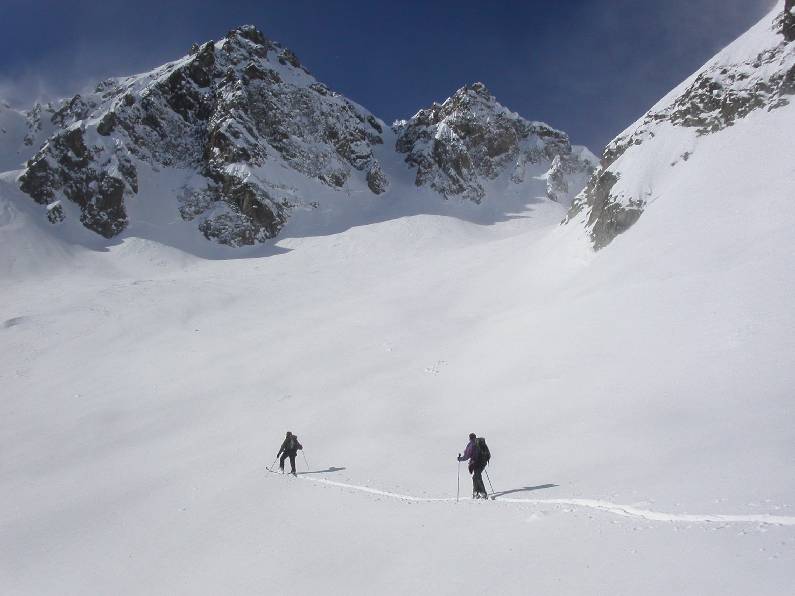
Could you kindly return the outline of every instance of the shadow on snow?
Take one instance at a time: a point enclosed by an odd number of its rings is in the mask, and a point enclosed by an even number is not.
[[[520,492],[527,492],[541,490],[557,487],[560,485],[552,484],[544,484],[542,485],[534,486],[530,486],[519,488],[503,491],[499,491],[492,494],[491,497],[493,499],[499,498],[499,497]]]
[[[309,471],[303,472],[299,472],[299,475],[318,474],[334,473],[335,472],[346,470],[346,467],[338,467],[332,466],[328,468],[321,470]]]

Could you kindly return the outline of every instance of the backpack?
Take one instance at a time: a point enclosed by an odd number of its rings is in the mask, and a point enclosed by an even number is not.
[[[475,454],[474,461],[477,466],[483,468],[489,463],[491,455],[485,440],[483,437],[478,437],[475,442]]]

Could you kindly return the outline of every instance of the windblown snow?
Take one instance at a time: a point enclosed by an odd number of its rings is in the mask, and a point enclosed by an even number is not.
[[[795,309],[795,148],[795,104],[753,111],[717,133],[696,137],[675,127],[662,129],[645,152],[633,151],[635,183],[655,188],[638,223],[596,254],[584,226],[560,225],[568,205],[548,199],[545,171],[528,169],[528,184],[508,186],[502,178],[480,180],[488,201],[440,200],[430,187],[418,186],[402,155],[377,148],[373,154],[392,176],[388,192],[376,202],[352,191],[336,208],[295,212],[276,240],[239,249],[208,242],[169,208],[186,174],[152,176],[162,184],[130,204],[130,228],[111,242],[78,225],[77,206],[63,201],[66,223],[54,226],[17,186],[18,169],[0,176],[0,584],[3,594],[645,594],[795,594]],[[495,500],[471,501],[471,477],[455,462],[471,431],[486,437],[494,457],[487,471]],[[300,436],[299,478],[267,473],[287,429]],[[696,141],[691,158],[672,165],[670,157]],[[2,155],[3,167],[16,168],[18,158]],[[769,34],[761,25],[751,30],[746,37]],[[0,110],[4,123],[19,117]]]

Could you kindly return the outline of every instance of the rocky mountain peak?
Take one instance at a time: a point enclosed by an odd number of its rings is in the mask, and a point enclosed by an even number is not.
[[[108,238],[117,234],[128,225],[126,204],[139,194],[138,173],[139,167],[188,169],[198,173],[180,191],[179,213],[187,220],[197,219],[205,236],[230,245],[250,244],[276,235],[287,220],[290,210],[307,202],[303,190],[285,182],[281,167],[333,188],[342,188],[355,170],[371,176],[373,193],[383,192],[388,184],[371,148],[382,143],[382,126],[373,115],[314,80],[292,51],[268,39],[252,25],[231,30],[223,39],[194,45],[187,56],[144,74],[103,81],[91,95],[77,96],[63,103],[50,119],[56,131],[28,163],[20,178],[21,189],[44,205],[62,196],[79,206],[81,223]]]
[[[480,82],[476,82],[471,85],[464,86],[457,90],[444,104],[448,104],[455,106],[465,107],[470,105],[474,102],[478,102],[490,106],[496,103],[496,100],[484,83]]]
[[[463,87],[442,103],[436,103],[388,131],[374,115],[315,79],[291,50],[270,39],[251,24],[230,30],[222,39],[193,44],[185,56],[145,73],[101,81],[94,90],[28,113],[29,158],[18,179],[20,188],[41,205],[59,204],[57,224],[77,217],[86,228],[112,239],[130,226],[130,206],[138,202],[175,200],[178,217],[194,224],[207,239],[233,246],[253,244],[277,236],[295,211],[312,211],[354,192],[375,198],[388,191],[397,172],[386,168],[376,156],[395,151],[403,154],[407,168],[416,168],[416,184],[445,197],[481,202],[489,189],[495,196],[512,187],[537,197],[539,181],[545,181],[548,198],[568,204],[594,168],[592,156],[585,148],[573,148],[566,134],[540,122],[529,121],[502,106],[482,82]]]
[[[416,170],[416,186],[429,186],[447,198],[459,197],[479,203],[486,194],[484,185],[505,175],[513,184],[522,184],[528,179],[527,170],[543,167],[543,171],[551,170],[552,162],[558,157],[558,168],[547,194],[552,200],[564,200],[569,188],[563,179],[570,174],[589,174],[593,169],[592,160],[582,159],[585,154],[574,153],[567,135],[541,122],[531,122],[502,106],[481,82],[458,89],[450,98],[418,112],[409,120],[396,123],[395,130],[398,135],[396,150],[407,155],[405,161]]]
[[[226,35],[226,39],[233,39],[237,37],[247,40],[259,46],[267,48],[271,47],[271,42],[266,38],[262,32],[253,25],[247,24],[230,30]]]

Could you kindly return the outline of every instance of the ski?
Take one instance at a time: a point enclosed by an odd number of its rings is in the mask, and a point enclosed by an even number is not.
[[[279,475],[293,475],[291,472],[286,473],[283,471],[279,469],[273,469],[267,466],[265,468],[268,472]],[[297,473],[293,476],[297,477]]]

